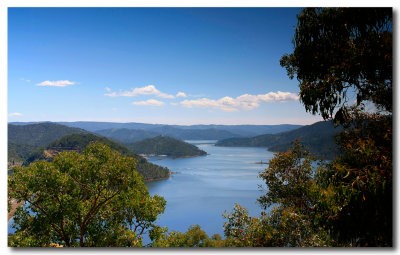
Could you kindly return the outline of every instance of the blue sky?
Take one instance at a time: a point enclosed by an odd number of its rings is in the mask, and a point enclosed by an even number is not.
[[[320,117],[306,113],[297,96],[299,89],[296,80],[290,80],[279,63],[281,56],[294,50],[291,42],[296,22],[296,14],[301,10],[296,8],[8,8],[8,121],[101,121],[176,124],[308,124],[319,121]]]

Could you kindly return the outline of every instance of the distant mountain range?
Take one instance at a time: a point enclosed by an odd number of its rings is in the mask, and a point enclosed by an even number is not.
[[[165,155],[166,156],[175,158],[182,157],[190,157],[206,155],[207,153],[193,145],[170,137],[162,136],[156,136],[158,137],[149,138],[133,143],[125,144],[127,148],[136,153],[141,154]]]
[[[266,147],[272,151],[285,151],[291,146],[291,142],[296,138],[300,139],[304,145],[308,147],[312,153],[321,157],[329,159],[333,158],[337,153],[337,149],[334,140],[334,136],[341,128],[334,129],[332,122],[319,122],[305,126],[284,124],[280,125],[192,125],[188,126],[180,125],[171,125],[136,123],[122,123],[79,121],[77,122],[60,122],[56,123],[48,122],[39,123],[25,122],[13,122],[9,123],[8,137],[9,156],[9,160],[16,160],[20,162],[37,148],[46,146],[51,142],[64,136],[70,134],[82,134],[94,132],[101,136],[107,137],[119,143],[126,144],[134,143],[144,139],[153,138],[159,136],[167,136],[181,140],[219,140],[216,146],[247,146]]]
[[[75,122],[57,122],[57,124],[83,129],[91,132],[95,132],[99,134],[113,139],[118,141],[129,142],[134,142],[142,139],[154,137],[160,135],[168,136],[183,140],[218,140],[236,137],[250,137],[265,134],[274,134],[292,130],[301,127],[301,125],[282,124],[280,125],[187,125],[169,125],[157,124],[135,123],[92,122],[87,121],[79,121]],[[12,122],[9,124],[18,125],[34,124],[31,122]],[[128,130],[134,130],[129,132]]]
[[[339,153],[334,138],[335,134],[336,134],[343,129],[340,127],[335,128],[331,121],[322,121],[310,125],[304,126],[294,130],[275,134],[268,134],[247,138],[233,138],[221,140],[216,143],[216,146],[243,147],[267,147],[269,151],[280,152],[285,151],[289,149],[293,140],[298,139],[309,149],[311,153],[322,158],[328,159],[332,159]]]

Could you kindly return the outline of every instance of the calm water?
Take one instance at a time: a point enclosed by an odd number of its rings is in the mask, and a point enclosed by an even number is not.
[[[210,236],[217,233],[223,236],[223,224],[225,220],[222,216],[225,210],[231,211],[236,203],[248,209],[251,216],[259,216],[261,209],[256,201],[263,193],[259,188],[263,181],[257,176],[267,165],[254,163],[261,161],[265,162],[272,158],[273,154],[264,148],[255,148],[247,147],[243,148],[221,147],[214,146],[214,141],[188,141],[210,154],[202,157],[174,159],[159,157],[150,157],[149,162],[168,167],[174,173],[169,179],[146,184],[151,195],[158,194],[166,198],[167,204],[164,214],[160,216],[158,223],[162,226],[167,226],[171,230],[185,232],[190,225],[197,224]]]

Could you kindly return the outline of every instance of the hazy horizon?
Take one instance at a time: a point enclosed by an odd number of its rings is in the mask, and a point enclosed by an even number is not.
[[[147,122],[127,121],[128,122],[110,121],[83,120],[69,121],[65,121],[61,120],[57,121],[50,121],[46,120],[36,121],[12,121],[8,120],[8,123],[58,123],[65,122],[69,123],[78,122],[88,122],[107,123],[111,123],[126,124],[133,123],[142,124],[163,125],[173,125],[186,126],[207,125],[224,125],[228,126],[241,125],[249,125],[262,126],[267,125],[265,126],[272,125],[310,125],[323,120],[321,120],[323,119],[312,122],[303,124],[293,123],[288,123],[266,124],[253,124],[249,123],[237,124],[229,124],[207,123],[198,123],[190,124],[168,123],[158,123],[160,122],[154,123]]]

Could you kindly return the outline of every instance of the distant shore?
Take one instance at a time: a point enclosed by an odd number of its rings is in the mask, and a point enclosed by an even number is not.
[[[148,183],[156,181],[165,180],[169,178],[170,178],[171,175],[176,173],[172,172],[169,172],[167,177],[157,178],[150,179],[144,180],[144,183]]]
[[[172,156],[164,155],[148,154],[138,154],[141,156],[147,159],[150,157],[155,157],[170,158],[174,159],[187,158],[192,158],[202,156],[206,156],[210,154],[207,153],[205,154],[199,155],[195,155],[179,156],[180,157]]]

